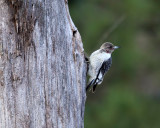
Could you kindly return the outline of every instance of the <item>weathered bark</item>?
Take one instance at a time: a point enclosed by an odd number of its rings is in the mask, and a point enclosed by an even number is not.
[[[84,59],[83,47],[81,38],[69,15],[67,1],[63,0],[0,0],[0,128],[84,128],[84,109],[86,94],[85,95],[86,73],[86,65]]]

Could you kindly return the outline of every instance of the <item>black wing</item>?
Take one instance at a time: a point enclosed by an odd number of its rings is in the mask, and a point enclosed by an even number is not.
[[[103,62],[102,66],[99,72],[101,72],[103,76],[104,76],[106,72],[110,69],[112,62],[112,58],[110,57],[107,61]]]
[[[92,84],[93,86],[93,93],[95,91],[97,84],[103,80],[104,79],[99,79],[99,75],[101,72],[103,77],[107,71],[108,71],[111,66],[112,62],[112,58],[110,57],[107,61],[103,62],[102,66],[101,67],[98,72],[98,73],[96,77],[96,79],[92,80],[87,87],[86,89],[87,91]]]

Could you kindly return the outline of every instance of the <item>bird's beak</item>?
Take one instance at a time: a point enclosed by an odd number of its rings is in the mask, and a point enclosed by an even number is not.
[[[121,48],[119,46],[115,46],[112,48],[116,49]]]

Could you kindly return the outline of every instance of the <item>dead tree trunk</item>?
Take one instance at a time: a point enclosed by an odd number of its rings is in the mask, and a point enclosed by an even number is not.
[[[85,94],[86,72],[86,65],[84,60],[83,47],[80,35],[73,23],[70,17],[68,9],[67,0],[0,0],[0,128],[84,128],[84,108],[86,95]]]

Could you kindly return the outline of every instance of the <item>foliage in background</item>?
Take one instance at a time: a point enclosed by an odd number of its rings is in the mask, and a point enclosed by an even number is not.
[[[106,76],[103,85],[99,86],[95,94],[88,93],[85,116],[85,127],[89,128],[159,128],[160,126],[160,67],[159,69],[160,62],[160,1],[152,0],[73,0],[69,2],[71,15],[73,20],[81,34],[84,45],[85,51],[89,54],[100,47],[103,42],[108,41],[112,42],[116,45],[120,45],[121,48],[113,53],[113,63],[111,69]]]

